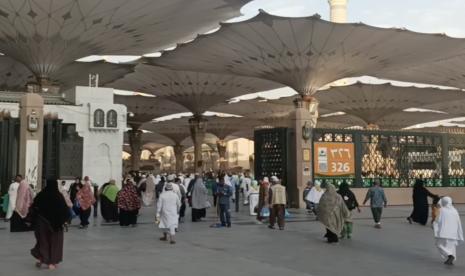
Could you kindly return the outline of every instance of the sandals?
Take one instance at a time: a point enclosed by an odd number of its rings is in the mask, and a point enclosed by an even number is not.
[[[38,268],[42,268],[43,263],[40,261],[36,261],[35,266]],[[48,266],[49,271],[50,270],[54,270],[58,267],[56,265],[50,264]]]
[[[454,256],[450,255],[449,254],[448,258],[444,263],[444,264],[449,265],[453,265],[453,261],[455,260]]]

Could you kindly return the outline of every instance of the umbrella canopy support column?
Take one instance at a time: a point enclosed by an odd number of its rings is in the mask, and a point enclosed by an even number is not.
[[[194,169],[196,173],[201,173],[203,168],[202,151],[202,145],[204,141],[206,132],[206,128],[207,120],[200,115],[194,115],[189,121],[191,137],[194,143]]]
[[[184,153],[184,146],[178,143],[176,143],[173,147],[174,152],[175,156],[176,168],[176,173],[180,173],[183,172]]]
[[[295,171],[291,172],[296,176],[291,178],[295,184],[289,183],[288,184],[289,201],[292,207],[298,207],[303,208],[305,205],[301,197],[302,192],[308,180],[312,179],[313,166],[312,161],[312,134],[313,130],[316,126],[318,115],[318,105],[319,103],[315,98],[307,96],[303,96],[295,100],[295,111],[291,114],[292,126],[294,127],[295,135]]]
[[[227,147],[227,142],[223,139],[219,139],[221,140],[217,140],[216,144],[219,156],[219,160],[220,170],[222,171],[226,171],[228,168],[228,160],[226,159]]]
[[[132,126],[132,129],[128,131],[129,145],[130,143],[131,153],[131,169],[137,172],[140,168],[140,162],[142,150],[142,136],[143,132],[138,128],[140,127]]]
[[[19,114],[20,120],[20,132],[19,155],[19,172],[29,184],[33,185],[38,191],[42,189],[42,170],[43,142],[44,120],[43,110],[44,106],[44,101],[41,95],[30,93],[28,93],[21,97]]]

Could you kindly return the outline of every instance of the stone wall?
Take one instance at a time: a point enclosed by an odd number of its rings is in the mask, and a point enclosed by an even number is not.
[[[389,205],[412,205],[412,188],[386,188],[384,189]],[[442,196],[450,196],[453,200],[454,203],[461,204],[465,204],[465,187],[428,187],[427,189],[434,194]],[[368,189],[366,188],[353,188],[352,190],[355,194],[360,205],[362,204]]]
[[[47,116],[51,115],[56,118],[61,119],[64,124],[75,124],[77,133],[83,138],[83,167],[82,177],[89,176],[93,181],[99,185],[106,183],[111,179],[115,179],[119,185],[122,180],[122,159],[123,137],[125,131],[127,127],[126,119],[127,111],[125,105],[113,104],[113,89],[109,88],[81,87],[76,87],[65,92],[65,99],[73,104],[70,105],[44,105],[44,114]],[[97,107],[105,111],[114,110],[117,112],[117,128],[112,128],[103,127],[101,128],[92,128],[93,112]],[[15,103],[0,103],[0,110],[7,112],[13,117],[18,117],[19,104]]]
[[[109,88],[81,87],[76,87],[66,92],[66,98],[75,100],[76,106],[46,106],[46,111],[53,113],[57,113],[59,119],[63,119],[63,123],[72,123],[76,124],[76,130],[83,139],[83,176],[89,176],[97,185],[102,185],[111,179],[115,179],[118,184],[122,182],[122,155],[123,139],[124,133],[127,127],[126,120],[127,111],[125,105],[113,104],[113,89]],[[118,115],[118,126],[114,129],[103,128],[99,129],[91,127],[93,112],[96,108],[100,108],[106,111],[112,109],[116,111]]]

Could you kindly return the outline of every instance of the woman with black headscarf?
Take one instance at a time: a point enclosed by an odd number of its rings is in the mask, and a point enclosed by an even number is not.
[[[338,194],[340,194],[350,213],[349,213],[351,216],[351,212],[355,209],[357,209],[359,213],[360,211],[359,204],[354,193],[349,189],[349,187],[348,183],[344,180],[340,185],[339,187]],[[352,234],[353,230],[353,223],[350,215],[350,219],[346,219],[341,235],[341,238],[346,238],[351,239]]]
[[[64,238],[63,229],[63,225],[69,220],[70,212],[65,200],[58,188],[58,184],[57,180],[47,180],[47,185],[35,198],[32,207],[34,215],[34,225],[36,241],[35,247],[31,251],[31,253],[37,260],[36,266],[41,267],[43,263],[48,266],[49,269],[55,269],[57,264],[61,262],[63,257],[63,242]]]
[[[411,225],[413,221],[422,225],[426,225],[428,220],[429,210],[428,197],[435,198],[437,196],[428,191],[424,186],[424,181],[420,179],[416,179],[413,189],[413,196],[412,194],[414,208],[411,214],[407,219]]]

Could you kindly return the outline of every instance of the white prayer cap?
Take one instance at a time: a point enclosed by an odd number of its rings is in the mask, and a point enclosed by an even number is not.
[[[279,180],[277,176],[271,176],[271,182],[276,182],[274,183],[279,182]]]
[[[168,175],[167,177],[167,181],[171,182],[174,181],[175,177],[174,175]]]

